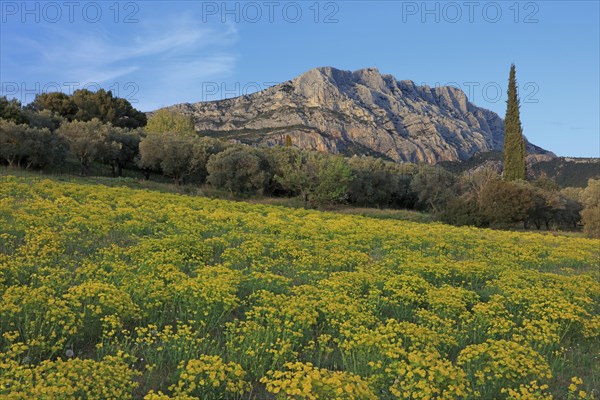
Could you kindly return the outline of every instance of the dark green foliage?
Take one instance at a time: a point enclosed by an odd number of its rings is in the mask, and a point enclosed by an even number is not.
[[[519,102],[517,90],[516,73],[515,65],[513,64],[510,71],[508,90],[507,110],[505,119],[504,134],[504,170],[503,177],[508,181],[512,181],[521,179],[525,179],[526,169],[525,159],[526,155],[525,142],[522,132],[522,128],[520,119]]]
[[[417,194],[419,200],[419,204],[423,207],[435,213],[441,212],[447,203],[456,196],[456,176],[441,168],[437,168],[429,166],[423,166],[419,172],[414,177],[411,183],[411,190]]]
[[[559,190],[559,186],[554,179],[553,179],[549,177],[545,174],[542,174],[532,182],[533,186],[542,190],[555,192]]]
[[[529,212],[529,216],[528,221],[531,221],[538,230],[543,226],[547,229],[550,229],[550,224],[558,221],[560,213],[566,208],[566,199],[560,196],[557,190],[542,188],[535,186],[528,185],[526,187],[529,191],[533,204]]]
[[[57,131],[58,135],[66,140],[69,145],[70,152],[76,156],[80,164],[80,172],[82,176],[86,176],[88,172],[90,163],[95,160],[100,160],[105,153],[107,141],[108,143],[111,130],[111,125],[101,123],[97,118],[87,122],[81,121],[64,122]]]
[[[167,132],[168,133],[149,133],[139,144],[139,158],[137,164],[145,173],[148,179],[150,171],[161,173],[171,178],[179,185],[183,184],[185,179],[195,177],[197,183],[204,183],[206,176],[206,166],[210,155],[222,150],[221,146],[212,139]]]
[[[600,179],[600,162],[596,159],[583,159],[558,157],[551,160],[545,161],[541,161],[532,165],[530,170],[537,176],[546,175],[553,178],[560,187],[585,187],[590,179]]]
[[[345,159],[340,156],[327,155],[322,153],[300,151],[289,148],[285,148],[288,161],[281,164],[276,168],[275,180],[287,191],[291,194],[300,196],[304,201],[306,207],[310,204],[318,206],[344,203],[347,199],[347,189],[352,177],[352,172]]]
[[[41,111],[46,110],[61,116],[69,121],[73,120],[78,110],[71,96],[68,95],[61,92],[54,92],[50,93],[42,93],[37,95],[32,103],[28,104],[28,109],[35,111]]]
[[[450,200],[443,211],[439,215],[440,220],[446,223],[458,226],[471,226],[484,227],[489,226],[489,221],[483,213],[475,200],[467,197],[458,197]]]
[[[36,111],[48,110],[70,121],[78,120],[87,122],[96,119],[104,123],[109,123],[116,127],[129,128],[135,128],[144,127],[147,121],[145,114],[137,110],[125,99],[113,97],[111,91],[100,90],[93,92],[86,89],[77,90],[70,96],[60,92],[44,93],[37,95],[33,102],[27,108]]]
[[[103,149],[102,160],[111,166],[112,170],[112,175],[115,177],[120,177],[124,168],[133,163],[139,152],[139,145],[141,138],[140,132],[132,131],[122,128],[116,128],[112,127],[106,140]]]
[[[497,226],[506,226],[514,223],[521,222],[525,223],[529,217],[529,213],[533,208],[535,203],[532,192],[526,187],[517,183],[500,180],[492,180],[483,187],[480,196],[478,204],[482,214],[491,223]]]
[[[49,110],[43,110],[38,112],[30,109],[26,109],[25,114],[28,120],[31,127],[40,128],[45,128],[54,131],[59,128],[62,123],[65,119],[61,116]]]
[[[36,168],[40,168],[60,164],[64,159],[66,155],[66,144],[63,140],[46,128],[39,129],[30,127],[24,124],[16,124],[11,121],[0,119],[0,158],[11,167],[19,166],[27,169]]]
[[[528,177],[536,178],[544,175],[554,180],[561,188],[572,187],[586,187],[589,179],[600,179],[600,163],[597,158],[584,158],[556,157],[549,160],[534,162],[527,166]],[[441,162],[437,164],[453,173],[458,174],[474,169],[484,164],[489,161],[493,162],[502,161],[503,157],[502,152],[491,151],[490,152],[480,153],[467,160],[461,161],[449,161]]]
[[[259,151],[250,147],[244,146],[232,146],[224,151],[211,157],[208,161],[207,166],[208,176],[207,181],[215,187],[225,189],[232,193],[248,194],[249,193],[262,193],[266,187],[270,179],[269,166],[263,154]]]
[[[386,170],[382,160],[370,158],[356,157],[352,157],[349,162],[353,172],[353,178],[348,187],[348,199],[351,204],[355,204],[361,206],[374,206],[379,208],[388,206],[391,200],[392,193],[397,191],[397,183],[392,175]]]
[[[27,117],[22,108],[21,103],[17,99],[13,99],[9,100],[6,96],[0,96],[0,119],[4,119],[13,122],[17,124],[27,124],[29,121]]]

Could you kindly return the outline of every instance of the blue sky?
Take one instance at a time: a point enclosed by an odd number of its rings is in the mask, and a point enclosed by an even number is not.
[[[241,2],[203,1],[122,1],[24,2],[1,0],[0,6],[0,80],[2,93],[29,103],[38,92],[104,87],[133,102],[137,108],[146,111],[176,103],[218,99],[247,93],[290,79],[314,67],[327,66],[350,70],[376,66],[380,72],[394,75],[398,80],[409,79],[419,84],[460,86],[474,103],[504,115],[508,72],[512,61],[517,67],[524,133],[534,143],[564,156],[600,156],[600,10],[598,1],[458,1],[454,2],[392,1],[247,1]]]

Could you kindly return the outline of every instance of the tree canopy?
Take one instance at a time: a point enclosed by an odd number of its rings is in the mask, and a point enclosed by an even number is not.
[[[149,133],[175,133],[185,135],[195,135],[195,126],[192,118],[168,109],[160,109],[153,114],[146,125],[146,131]]]
[[[69,121],[77,120],[86,122],[96,119],[104,123],[109,123],[116,127],[127,128],[135,128],[144,127],[148,121],[145,114],[135,109],[128,100],[121,98],[113,97],[112,92],[101,89],[95,92],[85,89],[81,89],[74,92],[72,96],[60,92],[44,93],[37,95],[34,101],[27,107],[37,111],[48,110],[61,116]]]

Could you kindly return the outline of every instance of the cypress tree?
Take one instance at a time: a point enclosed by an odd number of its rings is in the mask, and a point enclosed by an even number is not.
[[[525,179],[526,166],[525,159],[526,154],[525,143],[523,136],[519,110],[520,106],[517,91],[516,72],[515,65],[512,63],[509,77],[507,107],[504,130],[504,179],[509,181],[521,179]]]
[[[286,135],[285,140],[285,147],[291,147],[292,145],[292,138],[288,135]]]

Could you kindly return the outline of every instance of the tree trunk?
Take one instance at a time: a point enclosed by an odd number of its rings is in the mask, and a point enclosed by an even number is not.
[[[82,177],[83,177],[87,176],[88,170],[88,166],[86,162],[85,161],[81,161],[80,164],[80,173]]]

